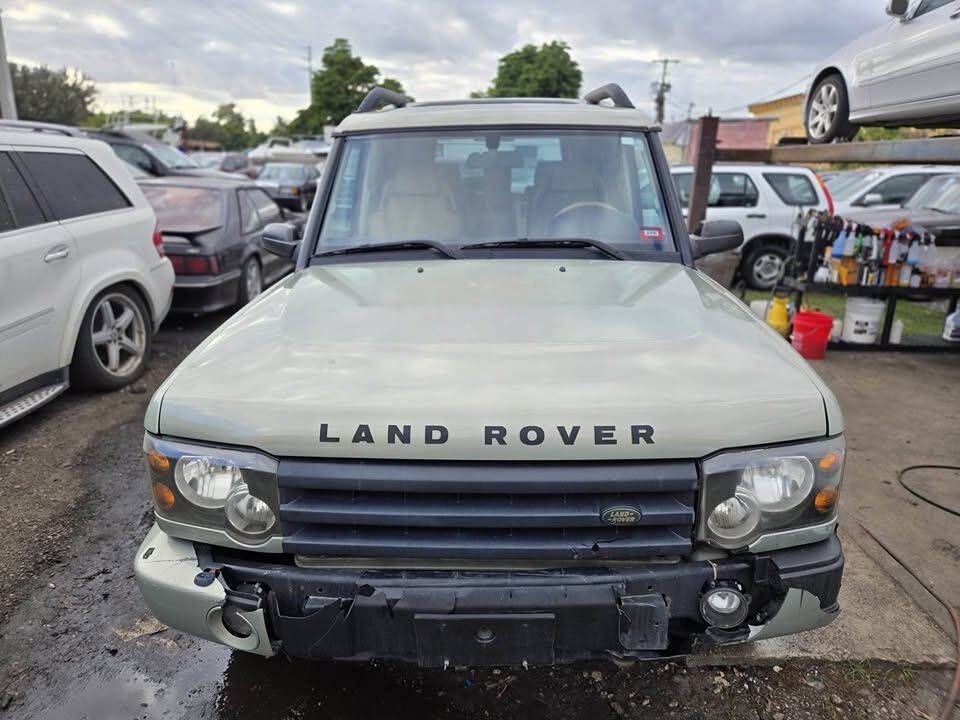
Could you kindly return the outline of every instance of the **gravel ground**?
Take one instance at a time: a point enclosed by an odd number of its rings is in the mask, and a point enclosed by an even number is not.
[[[949,680],[948,671],[918,667],[785,660],[777,666],[687,668],[683,662],[639,664],[622,670],[608,663],[533,670],[422,671],[414,667],[374,663],[356,665],[265,660],[197,640],[160,625],[145,610],[132,579],[132,555],[152,521],[141,465],[142,414],[151,392],[184,355],[225,318],[218,317],[170,322],[157,338],[154,365],[141,383],[123,392],[101,395],[71,393],[0,433],[0,647],[0,717],[57,719],[166,718],[455,718],[748,718],[934,718]]]

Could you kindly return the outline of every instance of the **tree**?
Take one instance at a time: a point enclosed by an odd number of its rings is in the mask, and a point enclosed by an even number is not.
[[[52,70],[45,66],[35,67],[10,63],[10,69],[18,115],[19,119],[73,125],[82,124],[90,114],[90,106],[96,94],[95,86],[92,80],[81,73],[69,72],[64,68],[58,71]]]
[[[377,84],[405,95],[401,82],[392,78],[380,78],[377,66],[365,64],[360,56],[354,56],[348,40],[338,37],[332,45],[325,48],[321,62],[321,68],[314,73],[312,81],[312,104],[300,112],[288,127],[291,132],[307,134],[319,134],[325,125],[336,125],[355,109],[366,94]]]
[[[568,45],[561,41],[554,41],[539,47],[529,44],[502,57],[499,62],[497,74],[486,93],[472,93],[476,97],[578,97],[583,74],[577,63],[570,55]]]
[[[190,139],[217,142],[224,150],[238,150],[253,146],[263,141],[264,135],[257,131],[254,120],[245,118],[233,102],[219,106],[212,114],[212,119],[198,117],[193,127],[188,130]]]

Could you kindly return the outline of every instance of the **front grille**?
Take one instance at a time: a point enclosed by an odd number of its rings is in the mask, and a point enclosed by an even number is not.
[[[698,473],[693,462],[509,462],[432,462],[283,460],[279,461],[280,517],[285,552],[329,557],[559,560],[622,559],[684,554],[691,550]],[[633,525],[611,526],[600,518],[605,510],[624,507],[638,510],[641,518]]]

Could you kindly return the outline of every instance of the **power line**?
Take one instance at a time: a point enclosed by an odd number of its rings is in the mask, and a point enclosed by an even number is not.
[[[664,120],[664,106],[666,95],[671,90],[671,85],[667,82],[668,66],[672,63],[679,63],[680,59],[666,58],[651,61],[651,62],[661,64],[661,76],[659,82],[653,84],[655,96],[656,120],[657,124],[662,125]]]

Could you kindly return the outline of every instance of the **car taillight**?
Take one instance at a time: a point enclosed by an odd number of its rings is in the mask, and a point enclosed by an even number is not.
[[[170,259],[176,274],[193,274],[197,275],[208,274],[216,274],[219,270],[218,259],[214,256],[172,255]]]
[[[163,236],[158,223],[155,227],[152,238],[155,249],[160,257],[165,256],[165,251],[163,245]]]
[[[826,185],[818,173],[814,173],[826,198],[827,202],[827,208],[830,216],[833,217],[834,215],[834,203],[831,195]]]

